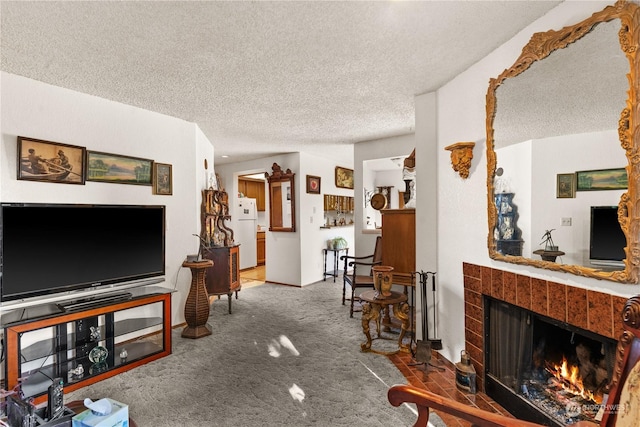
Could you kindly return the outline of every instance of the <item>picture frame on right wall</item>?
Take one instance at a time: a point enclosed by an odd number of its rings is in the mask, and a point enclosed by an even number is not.
[[[306,192],[310,194],[320,194],[321,192],[321,177],[317,176],[307,175],[306,178]]]
[[[354,187],[353,169],[343,168],[345,167],[335,166],[335,183],[336,187],[340,188],[353,189]]]

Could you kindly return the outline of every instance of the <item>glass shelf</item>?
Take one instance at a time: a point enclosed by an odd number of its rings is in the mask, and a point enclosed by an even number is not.
[[[4,326],[7,352],[5,364],[6,387],[13,388],[21,378],[24,396],[34,398],[36,404],[46,401],[47,390],[54,378],[63,378],[65,390],[71,391],[81,387],[88,381],[95,382],[171,353],[171,294],[174,290],[166,289],[162,292],[155,292],[149,295],[140,295],[130,300],[53,315],[49,314],[50,308],[30,311],[47,314],[39,318],[22,319],[17,323]],[[89,352],[98,345],[107,349],[108,355],[105,363],[95,364],[89,360]],[[83,369],[79,375],[75,371],[81,364]],[[119,356],[126,349],[125,359]]]

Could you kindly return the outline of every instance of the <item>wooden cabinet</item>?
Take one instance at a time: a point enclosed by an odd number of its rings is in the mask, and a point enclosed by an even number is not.
[[[5,376],[5,387],[11,391],[21,379],[22,391],[37,404],[47,402],[47,391],[54,378],[62,378],[65,392],[72,391],[171,354],[171,294],[174,290],[158,287],[127,288],[126,300],[120,299],[121,294],[107,294],[70,302],[65,312],[57,304],[51,303],[31,307],[27,310],[19,309],[3,313],[3,326],[6,345]],[[105,361],[93,363],[94,352],[103,352],[107,352]]]
[[[203,252],[203,258],[213,260],[214,266],[207,268],[205,281],[208,294],[217,296],[228,295],[229,305],[229,314],[231,312],[232,295],[235,291],[237,299],[237,292],[241,289],[239,267],[239,245],[234,246],[216,247],[209,248]]]
[[[266,240],[264,231],[259,231],[261,232],[257,232],[257,265],[265,265],[266,261]]]
[[[239,178],[238,183],[239,188],[239,192],[244,194],[244,196],[248,198],[252,198],[256,199],[256,206],[258,211],[265,211],[265,182],[267,182],[263,180],[244,178]]]
[[[394,267],[393,273],[394,279],[394,283],[411,284],[411,272],[415,271],[415,249],[416,245],[415,226],[415,209],[388,209],[381,211],[382,215],[382,264]]]

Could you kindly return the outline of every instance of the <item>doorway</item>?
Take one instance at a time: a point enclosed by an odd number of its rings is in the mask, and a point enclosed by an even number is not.
[[[264,172],[254,172],[241,174],[237,178],[238,189],[234,224],[239,238],[235,242],[240,243],[241,261],[240,279],[243,287],[257,286],[264,283],[266,275],[266,240],[265,236],[267,224],[266,213],[266,181]],[[243,258],[243,248],[245,254]]]

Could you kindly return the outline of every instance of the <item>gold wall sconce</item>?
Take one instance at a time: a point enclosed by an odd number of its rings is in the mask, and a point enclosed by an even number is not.
[[[444,149],[451,151],[451,162],[454,171],[458,172],[460,176],[464,179],[468,178],[473,156],[473,149],[475,145],[475,142],[459,142],[448,146]]]

